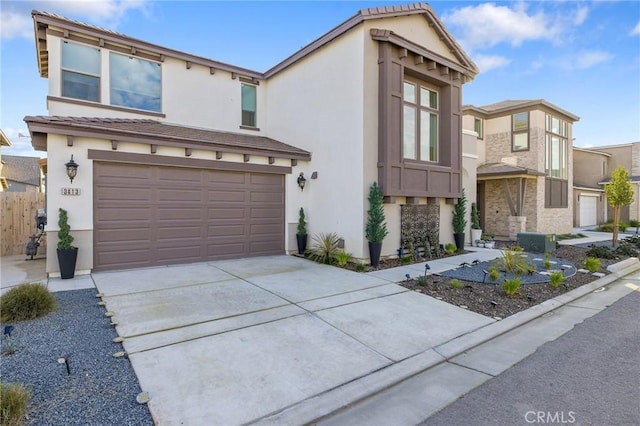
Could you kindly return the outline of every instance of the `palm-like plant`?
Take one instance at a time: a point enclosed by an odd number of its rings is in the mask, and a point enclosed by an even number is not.
[[[306,254],[308,258],[319,263],[328,264],[334,264],[336,261],[336,257],[340,251],[339,245],[340,237],[335,233],[330,233],[328,234],[322,233],[312,236],[312,244],[311,248],[307,250]]]

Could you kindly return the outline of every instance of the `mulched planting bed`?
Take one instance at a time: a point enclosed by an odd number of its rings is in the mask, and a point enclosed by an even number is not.
[[[507,296],[500,285],[490,283],[486,284],[461,280],[463,288],[453,288],[451,284],[452,278],[436,275],[429,275],[425,285],[420,285],[415,278],[399,282],[403,287],[420,292],[444,301],[483,315],[501,319],[527,309],[566,292],[598,279],[599,278],[588,273],[578,272],[574,275],[566,278],[565,282],[558,288],[553,288],[549,283],[529,284],[521,286],[519,295],[512,297]],[[553,257],[580,268],[586,256],[587,248],[562,245],[553,253]],[[607,274],[606,267],[623,259],[601,259],[601,272]],[[510,244],[502,243],[499,248],[505,248]]]

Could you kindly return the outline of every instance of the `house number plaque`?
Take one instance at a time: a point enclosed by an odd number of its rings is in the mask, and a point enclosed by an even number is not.
[[[61,188],[61,195],[68,196],[79,196],[81,192],[79,188],[73,188],[67,187],[69,188]]]

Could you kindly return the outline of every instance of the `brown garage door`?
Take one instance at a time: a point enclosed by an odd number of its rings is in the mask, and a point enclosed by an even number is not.
[[[277,254],[284,254],[284,175],[260,173],[196,169],[175,167],[94,162],[94,270],[118,269]]]

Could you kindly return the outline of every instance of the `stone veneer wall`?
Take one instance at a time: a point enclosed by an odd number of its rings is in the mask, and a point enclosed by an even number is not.
[[[508,219],[511,214],[504,188],[503,180],[489,180],[485,182],[485,232],[493,233],[497,237],[504,238],[508,238],[509,234],[509,223]],[[544,191],[544,179],[526,179],[526,190],[524,208],[524,213],[527,218],[526,229],[529,232],[535,232],[537,225],[537,217],[536,213],[537,199],[537,187],[536,181],[542,181],[542,190]],[[515,200],[517,184],[515,179],[509,179],[508,182],[511,193]]]
[[[526,151],[511,152],[511,147],[512,143],[511,138],[511,131],[507,132],[495,133],[486,135],[486,163],[493,163],[504,162],[516,166],[523,167],[539,171],[544,172],[544,159],[545,147],[544,143],[545,133],[544,129],[538,128],[530,128],[530,149]]]

